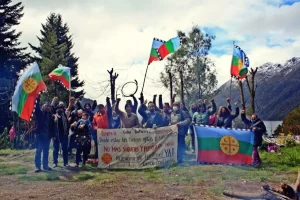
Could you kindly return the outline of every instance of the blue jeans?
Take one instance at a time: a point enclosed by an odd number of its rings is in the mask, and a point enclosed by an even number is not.
[[[177,154],[178,162],[183,162],[183,157],[186,149],[185,142],[185,134],[178,134],[178,147]]]
[[[56,164],[58,163],[58,155],[60,147],[61,144],[62,149],[64,165],[68,164],[68,135],[65,136],[59,136],[59,138],[56,138],[56,139],[53,144],[54,149],[53,152],[53,163]]]
[[[43,153],[43,158],[42,165],[43,163],[43,168],[47,168],[48,166],[48,159],[49,153],[50,139],[46,138],[42,138],[37,137],[36,151],[35,158],[35,165],[37,169],[41,169],[41,161],[42,151]]]
[[[95,149],[95,154],[94,158],[97,159],[98,159],[98,149],[97,134],[97,130],[92,130],[91,133],[92,137],[94,141],[96,150]]]

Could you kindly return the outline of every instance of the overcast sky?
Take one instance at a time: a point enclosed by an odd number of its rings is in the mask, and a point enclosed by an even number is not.
[[[217,36],[209,56],[214,60],[217,69],[219,86],[230,79],[230,69],[233,41],[245,51],[250,60],[250,66],[255,67],[268,62],[277,62],[282,63],[294,56],[300,56],[300,2],[288,0],[156,0],[149,1],[141,0],[84,0],[53,0],[49,1],[43,0],[23,0],[25,14],[17,29],[23,32],[21,40],[23,46],[28,46],[29,42],[35,45],[39,44],[36,36],[40,36],[41,23],[45,23],[48,15],[52,12],[61,14],[64,20],[69,26],[75,44],[73,51],[79,59],[79,78],[86,81],[85,90],[88,98],[96,98],[99,103],[104,101],[104,96],[99,97],[100,92],[96,89],[97,82],[102,82],[108,79],[107,69],[114,67],[120,74],[118,80],[119,84],[137,79],[141,89],[153,38],[154,37],[166,40],[176,36],[176,30],[189,31],[193,25],[199,25],[203,30]],[[159,79],[159,74],[164,68],[165,62],[153,62],[149,67],[144,92],[148,99],[154,94],[164,94],[165,101],[169,101],[169,93],[160,85],[154,82]],[[13,0],[14,4],[20,0]]]

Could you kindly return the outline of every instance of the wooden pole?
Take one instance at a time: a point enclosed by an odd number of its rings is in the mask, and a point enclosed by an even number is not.
[[[241,80],[238,80],[238,84],[240,89],[240,99],[243,111],[244,109],[245,111],[245,105],[244,94],[242,82]]]
[[[184,103],[184,87],[183,83],[184,85],[183,78],[183,71],[181,70],[179,71],[180,75],[181,87],[181,101],[183,105]]]
[[[149,64],[148,63],[146,70],[143,83],[142,89],[141,93],[143,93],[144,86],[147,74]]]
[[[169,78],[170,90],[170,103],[172,103],[173,93],[173,88],[172,79],[172,75],[170,71],[168,71]]]

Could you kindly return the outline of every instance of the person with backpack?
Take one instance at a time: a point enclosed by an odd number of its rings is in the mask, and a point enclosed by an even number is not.
[[[186,128],[191,122],[190,118],[187,116],[186,112],[180,109],[180,104],[179,102],[175,102],[174,104],[173,102],[173,110],[170,117],[170,121],[171,125],[176,125],[178,128],[178,163],[183,163],[183,156],[186,148],[185,145]]]
[[[252,114],[251,118],[250,120],[246,118],[246,115],[245,110],[242,110],[241,115],[242,121],[243,121],[245,125],[249,126],[251,131],[254,133],[254,139],[252,155],[253,161],[252,160],[252,165],[256,166],[260,164],[261,164],[262,161],[261,160],[258,151],[258,147],[262,145],[262,137],[265,132],[266,134],[266,127],[264,123],[256,114]]]

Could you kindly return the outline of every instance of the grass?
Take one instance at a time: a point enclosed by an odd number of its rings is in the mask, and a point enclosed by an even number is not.
[[[97,172],[95,166],[91,165],[87,165],[87,167],[84,171],[80,170],[71,173],[72,181],[80,181],[93,184],[97,183],[98,184],[117,181],[118,177],[125,177],[129,183],[143,183],[147,181],[158,183],[188,185],[209,182],[216,183],[209,190],[210,195],[218,195],[222,193],[227,182],[251,181],[256,182],[280,182],[284,180],[294,183],[300,161],[300,146],[294,146],[296,147],[280,148],[284,155],[279,155],[276,153],[270,153],[263,151],[259,152],[263,161],[263,165],[257,168],[246,166],[233,166],[211,165],[193,165],[188,167],[178,166],[174,165],[167,169],[157,169],[157,168],[138,171],[122,170]],[[29,171],[27,166],[19,164],[6,164],[7,160],[11,161],[18,160],[19,163],[33,161],[34,151],[0,150],[0,175],[12,175],[25,174]],[[18,181],[54,181],[63,182],[60,172],[51,172],[51,173],[32,175],[25,175],[18,177]],[[186,190],[185,193],[189,194],[191,190]]]
[[[58,172],[51,172],[49,173],[36,175],[34,176],[35,175],[30,175],[22,176],[18,177],[18,180],[21,181],[30,181],[28,182],[33,181],[55,181],[60,180],[60,173]]]
[[[0,176],[7,175],[11,175],[26,174],[28,172],[28,168],[20,164],[5,164],[1,163],[0,166]]]

